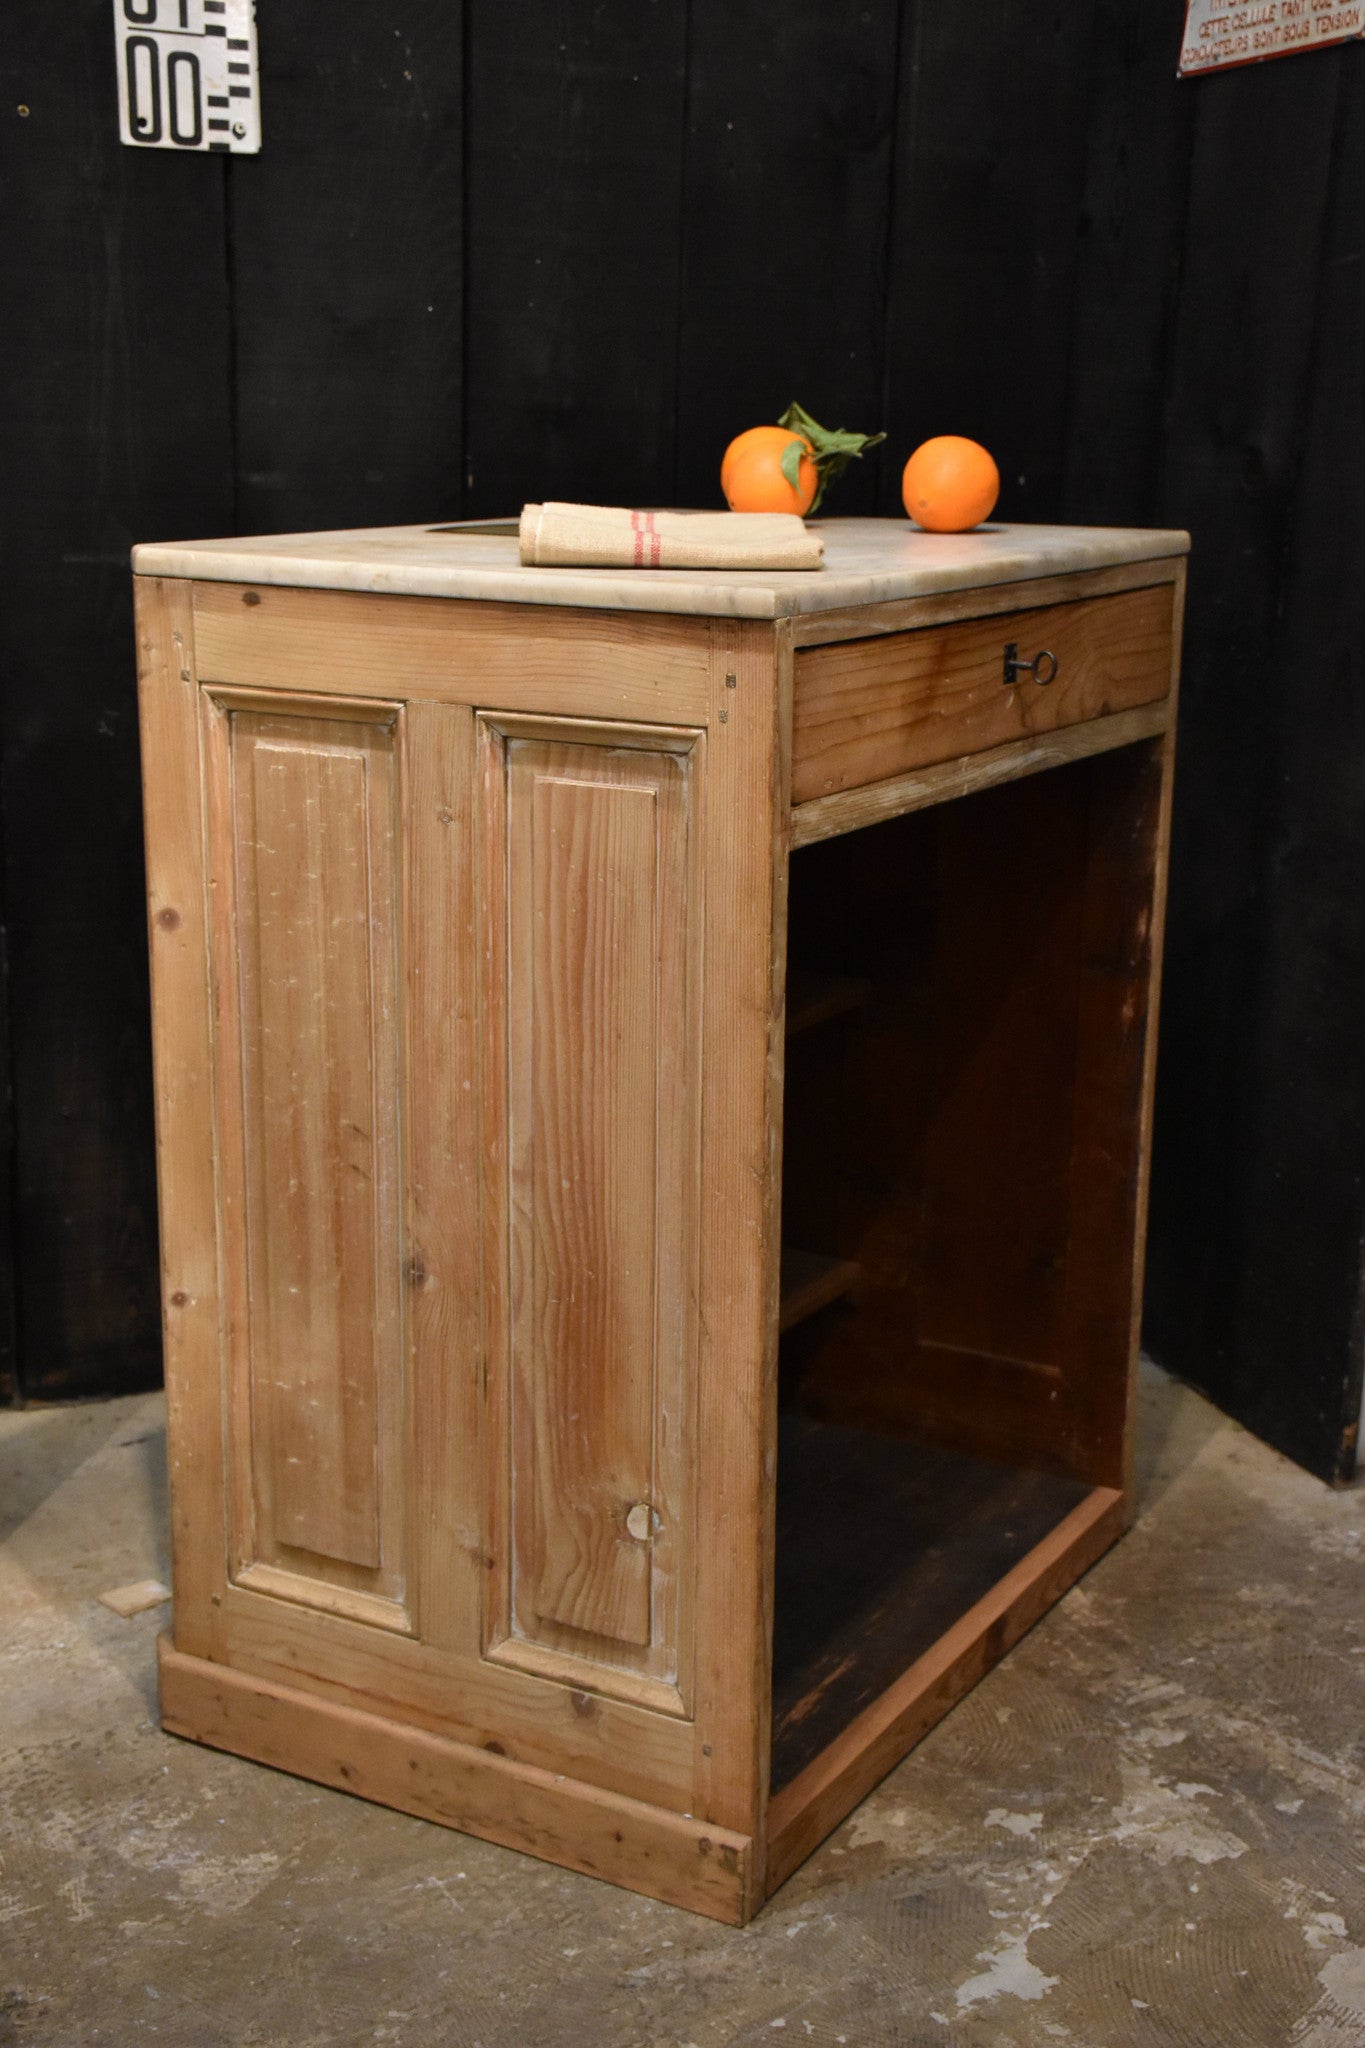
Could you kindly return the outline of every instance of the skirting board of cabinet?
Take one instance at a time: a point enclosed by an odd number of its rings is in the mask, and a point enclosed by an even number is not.
[[[483,1838],[728,1923],[742,1925],[754,1909],[752,1844],[749,1838],[375,1715],[176,1651],[164,1635],[159,1642],[160,1715],[166,1731]]]

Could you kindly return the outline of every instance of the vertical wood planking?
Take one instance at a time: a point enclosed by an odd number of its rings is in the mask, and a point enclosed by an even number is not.
[[[265,144],[260,156],[231,158],[229,169],[238,532],[272,532],[447,518],[458,515],[462,461],[462,7],[457,0],[410,0],[400,11],[337,5],[335,0],[297,0],[261,19],[259,40]]]
[[[1365,185],[1365,71],[1358,50],[1318,58],[1338,70],[1341,94],[1304,397],[1303,440],[1295,466],[1267,722],[1266,757],[1275,766],[1264,816],[1263,956],[1244,1110],[1246,1228],[1235,1355],[1208,1382],[1254,1429],[1331,1481],[1349,1478],[1356,1450],[1365,1326],[1362,1274],[1365,1087],[1359,993],[1365,976],[1365,894],[1361,887],[1365,762],[1365,581],[1360,572],[1365,526],[1365,239],[1360,202]]]
[[[403,801],[407,855],[403,897],[403,933],[409,1198],[408,1286],[413,1415],[422,1419],[410,1438],[412,1481],[410,1545],[416,1562],[416,1611],[423,1641],[470,1655],[480,1646],[485,1580],[480,1422],[485,1372],[481,1340],[479,966],[477,826],[479,768],[473,712],[468,707],[413,700],[404,707]]]
[[[692,8],[689,44],[679,318],[675,503],[699,506],[720,505],[719,465],[727,441],[748,426],[776,419],[794,397],[825,424],[871,432],[882,428],[887,217],[896,91],[897,0],[836,0],[820,7],[794,8],[763,0],[742,9]],[[829,502],[833,513],[870,512],[875,505],[878,473],[892,453],[881,449],[851,466]]]
[[[718,620],[712,626],[712,711],[705,824],[707,892],[704,1020],[702,1298],[698,1415],[698,1498],[730,1505],[728,1516],[700,1514],[697,1527],[697,1811],[700,1817],[762,1838],[771,1735],[772,1499],[775,1476],[777,1328],[792,653],[783,629]]]
[[[986,17],[956,0],[922,0],[906,10],[901,52],[887,355],[887,418],[892,458],[883,464],[877,510],[900,515],[900,471],[911,449],[928,436],[955,432],[981,441],[996,455],[1002,475],[1000,517],[1016,520],[1055,519],[1061,499],[1079,203],[1083,180],[1090,37],[1090,15],[1022,0],[999,0]]]
[[[224,1646],[222,1595],[228,1546],[224,1490],[222,1353],[210,964],[200,763],[200,710],[194,672],[191,585],[167,580],[137,585],[137,634],[142,753],[146,795],[147,905],[154,1007],[157,1166],[162,1219],[161,1256],[176,1647],[195,1656],[222,1657]]]
[[[1070,396],[1065,438],[1064,519],[1113,525],[1154,523],[1162,462],[1169,353],[1177,307],[1191,139],[1202,87],[1176,81],[1172,69],[1184,11],[1179,0],[1135,7],[1130,0],[1095,0],[1086,157],[1079,215],[1074,311],[1065,342],[1069,358]]]
[[[1207,1385],[1234,1388],[1240,1372],[1237,1318],[1246,1250],[1252,1022],[1263,989],[1263,845],[1277,777],[1275,703],[1281,689],[1276,634],[1310,364],[1341,54],[1317,53],[1199,80],[1179,308],[1168,372],[1167,442],[1156,514],[1191,529],[1193,545],[1181,705],[1181,772],[1175,787],[1161,1089],[1156,1112],[1148,1294],[1150,1343],[1158,1359]],[[1237,191],[1237,232],[1229,233],[1228,191]]]
[[[551,498],[617,503],[667,504],[672,487],[686,0],[655,0],[647,7],[611,0],[586,8],[560,0],[534,0],[513,10],[494,0],[468,0],[470,67],[467,104],[470,233],[467,263],[468,507],[481,513],[515,513],[524,501]]]
[[[11,0],[0,40],[0,149],[4,156],[0,213],[0,467],[5,487],[0,655],[5,700],[1,824],[8,929],[16,1138],[15,1237],[0,1253],[17,1261],[23,1389],[34,1398],[108,1394],[156,1384],[161,1362],[134,650],[128,548],[134,539],[230,527],[231,497],[222,163],[123,148],[118,139],[112,13],[106,4],[53,9],[41,0]]]

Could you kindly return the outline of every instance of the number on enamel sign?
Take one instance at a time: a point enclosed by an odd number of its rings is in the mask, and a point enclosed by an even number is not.
[[[254,153],[260,149],[260,110],[254,0],[113,0],[118,57],[120,135],[127,145],[208,153]]]

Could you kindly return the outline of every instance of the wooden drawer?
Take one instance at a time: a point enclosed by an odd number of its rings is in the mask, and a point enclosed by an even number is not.
[[[874,783],[898,774],[1155,701],[1168,693],[1171,681],[1174,585],[1164,582],[1137,590],[798,651],[795,657],[792,784],[793,805]],[[1006,647],[1013,642],[1025,662],[1046,648],[1056,659],[1056,679],[1045,685],[1029,678],[1006,685]]]

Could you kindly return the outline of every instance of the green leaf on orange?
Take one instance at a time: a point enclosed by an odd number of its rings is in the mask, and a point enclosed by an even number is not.
[[[798,404],[793,401],[777,423],[800,434],[808,445],[818,478],[817,489],[809,510],[813,512],[819,507],[826,489],[848,465],[851,461],[886,439],[885,432],[866,435],[842,429],[832,430],[825,428]],[[796,489],[798,476],[787,468],[791,450],[787,449],[782,458],[783,473]],[[798,474],[800,457],[798,453],[794,466]]]
[[[799,494],[800,490],[800,469],[802,457],[807,451],[804,442],[798,438],[794,438],[784,449],[780,461],[782,474],[793,490]],[[790,423],[784,420],[778,424],[785,425]]]

